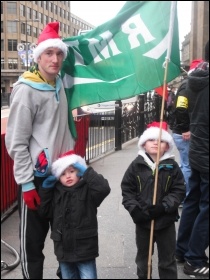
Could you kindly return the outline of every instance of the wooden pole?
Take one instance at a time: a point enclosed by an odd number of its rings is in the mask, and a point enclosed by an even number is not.
[[[160,149],[162,130],[162,126],[164,110],[165,99],[166,91],[167,83],[166,85],[166,80],[167,76],[169,59],[166,59],[165,69],[164,78],[163,91],[161,108],[160,121],[160,129],[158,141],[158,148],[156,165],[155,172],[155,181],[154,186],[153,201],[153,205],[157,204],[156,203],[157,190],[158,176],[158,170],[160,155]],[[147,279],[150,279],[151,275],[151,271],[152,255],[153,242],[154,228],[154,220],[151,221],[150,238],[149,246],[148,265],[148,270]]]

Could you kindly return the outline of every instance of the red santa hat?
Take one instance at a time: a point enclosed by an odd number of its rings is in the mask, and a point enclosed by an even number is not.
[[[203,62],[203,59],[196,59],[192,61],[190,65],[189,72],[188,70],[188,75],[193,72],[200,63]]]
[[[143,146],[147,140],[152,139],[159,139],[160,129],[160,122],[152,122],[154,123],[148,124],[147,128],[140,137],[138,144],[138,147],[140,150],[144,149]],[[162,122],[162,129],[161,136],[161,140],[167,142],[169,146],[169,152],[173,149],[174,143],[172,136],[167,132],[167,124],[166,122]]]
[[[67,45],[63,42],[58,34],[59,30],[59,22],[49,22],[43,30],[38,39],[38,43],[37,47],[33,50],[34,62],[38,63],[37,62],[38,57],[43,53],[43,51],[50,47],[58,48],[62,50],[64,54],[64,59],[66,58],[68,49]]]
[[[71,150],[66,153],[61,155],[57,160],[53,162],[52,166],[52,170],[51,171],[54,176],[59,179],[59,178],[66,168],[67,168],[75,163],[79,163],[87,168],[87,166],[85,160],[81,156],[74,154],[76,153],[72,150]]]

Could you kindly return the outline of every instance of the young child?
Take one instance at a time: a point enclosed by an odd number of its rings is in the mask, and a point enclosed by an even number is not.
[[[158,264],[159,275],[160,279],[177,279],[177,268],[175,256],[176,233],[175,228],[175,223],[178,217],[178,207],[185,196],[185,184],[183,175],[174,157],[170,154],[174,144],[171,135],[164,129],[162,129],[161,138],[158,171],[157,193],[156,204],[153,206],[153,197],[156,167],[158,148],[158,142],[160,130],[158,122],[153,124],[159,127],[155,127],[152,123],[149,128],[144,131],[139,140],[138,145],[139,150],[137,158],[132,162],[126,171],[122,180],[121,184],[123,200],[122,202],[124,206],[129,212],[136,226],[136,237],[137,253],[136,257],[137,273],[139,279],[147,279],[151,220],[154,220],[153,243],[156,241],[159,259]],[[163,122],[163,127],[168,125]]]
[[[42,217],[52,218],[52,225],[51,238],[54,242],[54,251],[60,267],[62,279],[97,279],[96,263],[95,258],[99,256],[98,241],[98,232],[97,209],[105,198],[110,192],[110,188],[107,180],[101,175],[94,171],[92,167],[87,167],[84,159],[77,155],[73,151],[69,151],[52,164],[52,175],[47,178],[43,183],[39,191],[41,199],[41,203],[39,208],[39,212]]]

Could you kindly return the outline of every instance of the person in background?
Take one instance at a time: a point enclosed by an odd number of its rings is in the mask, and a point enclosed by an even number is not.
[[[22,271],[24,279],[43,279],[43,273],[44,258],[43,250],[45,241],[49,228],[50,220],[41,218],[36,209],[40,203],[40,198],[38,194],[38,190],[44,179],[50,174],[51,164],[61,154],[67,151],[74,148],[74,140],[70,132],[68,125],[68,109],[66,96],[62,82],[58,74],[63,61],[67,55],[67,46],[62,41],[58,33],[59,29],[59,22],[50,22],[43,30],[38,39],[38,46],[33,50],[35,67],[23,73],[14,85],[11,95],[11,103],[6,132],[5,140],[7,150],[10,156],[14,161],[14,176],[16,181],[19,186],[18,203],[20,218],[20,252]]]
[[[185,274],[194,276],[200,276],[209,278],[209,268],[208,257],[206,254],[206,250],[209,245],[209,42],[206,43],[205,50],[205,62],[201,62],[192,73],[190,73],[186,87],[188,91],[190,126],[190,135],[189,160],[191,168],[191,175],[189,179],[189,193],[185,200],[182,212],[178,233],[176,248],[176,257],[181,261],[185,262],[183,270]]]
[[[176,97],[175,92],[175,88],[173,87],[168,91],[168,95],[166,103],[167,120],[167,122],[169,126],[169,127],[173,124],[174,120],[174,115],[175,101]]]
[[[179,152],[180,158],[180,167],[183,173],[185,179],[186,185],[186,197],[189,192],[189,179],[191,172],[189,161],[189,149],[190,133],[189,129],[190,127],[190,123],[188,107],[189,100],[188,99],[188,92],[186,89],[187,78],[185,78],[178,89],[176,95],[172,116],[173,120],[171,120],[170,124],[170,128],[172,132],[173,139]],[[193,60],[190,66],[190,71],[189,69],[188,76],[192,72],[199,63],[204,60],[199,59],[197,60]]]
[[[99,255],[98,242],[98,232],[97,209],[105,198],[110,192],[110,188],[107,180],[100,174],[94,171],[92,167],[87,167],[84,159],[74,153],[74,151],[68,151],[52,164],[52,175],[47,178],[43,183],[39,191],[41,199],[41,203],[39,207],[39,212],[41,217],[52,219],[52,225],[51,238],[54,243],[54,251],[60,267],[62,279],[97,279],[96,260]]]
[[[154,220],[153,243],[157,242],[158,258],[158,267],[160,279],[177,279],[177,266],[175,256],[176,233],[175,226],[175,222],[178,218],[178,208],[180,204],[185,196],[185,184],[182,172],[174,158],[171,151],[174,145],[172,137],[165,129],[162,128],[160,148],[160,158],[158,167],[158,171],[156,165],[158,150],[158,141],[160,132],[159,123],[151,123],[141,136],[138,143],[138,155],[134,161],[130,164],[123,177],[121,185],[123,199],[122,203],[131,216],[136,226],[136,237],[137,253],[136,257],[137,273],[139,279],[147,279],[150,236],[151,220]],[[156,204],[153,206],[153,201],[155,177],[155,172],[159,173],[158,174]],[[166,128],[167,123],[163,123]]]

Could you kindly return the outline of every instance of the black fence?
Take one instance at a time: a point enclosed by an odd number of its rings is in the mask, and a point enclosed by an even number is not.
[[[87,162],[102,156],[112,151],[122,150],[122,145],[132,139],[141,135],[146,128],[147,124],[148,124],[154,121],[160,121],[160,117],[162,101],[162,97],[158,95],[150,93],[139,95],[137,101],[125,104],[120,101],[116,101],[115,109],[111,110],[107,112],[91,114],[82,117],[84,118],[88,116],[90,118],[87,141],[86,146],[86,153],[85,157]],[[164,120],[166,120],[166,111],[164,108]]]

